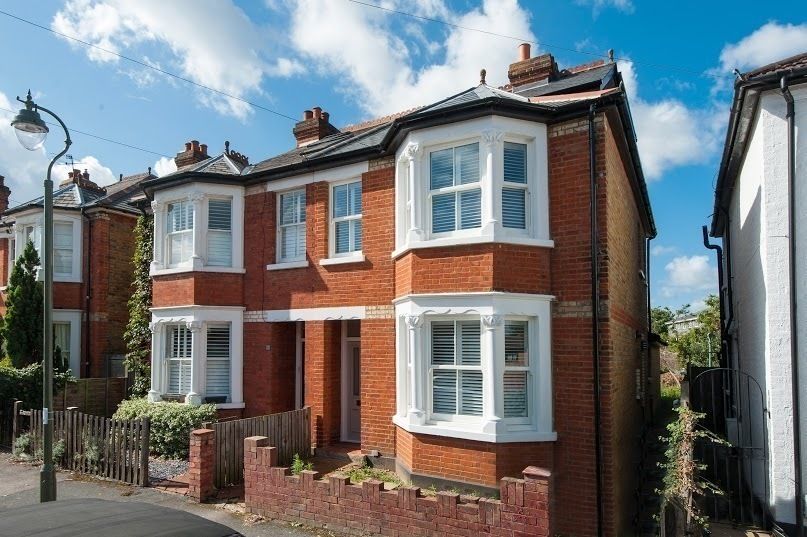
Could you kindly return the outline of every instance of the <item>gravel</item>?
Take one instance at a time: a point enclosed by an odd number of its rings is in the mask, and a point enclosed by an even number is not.
[[[170,479],[172,477],[186,473],[188,469],[188,461],[182,460],[176,460],[155,458],[151,457],[149,461],[149,476],[151,479],[162,480]]]

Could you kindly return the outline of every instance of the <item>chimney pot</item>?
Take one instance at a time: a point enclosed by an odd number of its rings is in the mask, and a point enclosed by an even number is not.
[[[530,59],[531,49],[531,45],[528,43],[523,43],[519,45],[519,61],[524,61]]]
[[[190,151],[192,146],[191,142],[187,142],[186,144],[185,142],[185,149],[186,151]]]
[[[313,112],[314,118],[319,119],[321,118],[322,108],[317,106],[313,108]]]
[[[191,142],[192,148],[194,151],[198,151],[199,149],[199,141],[197,140],[192,140]]]
[[[89,174],[87,169],[85,169],[83,174],[82,175],[83,179],[88,180],[89,180],[90,174]]]
[[[313,118],[313,111],[311,110],[305,110],[303,114],[303,120],[308,120]]]
[[[185,143],[185,150],[177,154],[174,160],[178,168],[197,163],[209,158],[207,152],[208,147],[207,144],[200,144],[198,140],[192,140],[189,142]]]
[[[201,153],[205,156],[207,156],[207,150],[208,148],[207,144],[200,144],[199,148],[200,148]]]
[[[329,120],[329,113],[323,111],[321,115],[321,117],[323,121],[328,122]]]

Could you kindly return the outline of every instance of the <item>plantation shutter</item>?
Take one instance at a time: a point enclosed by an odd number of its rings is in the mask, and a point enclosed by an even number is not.
[[[190,392],[191,384],[191,365],[192,333],[187,327],[180,325],[174,325],[169,330],[169,337],[167,338],[168,376],[168,393],[173,394],[186,394]]]
[[[229,324],[220,326],[209,326],[207,330],[207,346],[206,388],[205,392],[206,396],[230,396],[231,356],[231,337]]]
[[[280,261],[292,261],[305,259],[306,250],[306,199],[304,190],[280,194]]]
[[[481,226],[481,189],[475,189],[459,193],[460,203],[460,222],[459,229],[467,229],[476,228]]]
[[[71,222],[55,222],[54,227],[53,254],[54,254],[53,265],[54,272],[58,274],[71,274],[73,271],[73,226]]]
[[[461,408],[459,414],[475,416],[482,416],[482,371],[475,371],[463,370],[461,373],[461,381],[460,385],[461,395]]]
[[[456,201],[456,196],[453,192],[448,194],[442,194],[433,196],[432,201],[432,231],[435,233],[447,232],[454,231],[456,226],[455,222],[456,216],[456,211],[455,207]]]
[[[528,321],[515,321],[507,320],[505,324],[505,369],[503,383],[504,405],[504,418],[528,417],[528,381],[529,377],[528,326]]]
[[[479,182],[479,143],[470,144],[456,147],[454,151],[455,157],[455,170],[454,185],[461,185]]]
[[[432,321],[431,326],[432,400],[432,412],[439,414],[452,415],[456,414],[478,416],[482,414],[483,397],[482,386],[482,371],[477,368],[481,365],[480,325],[479,321]]]
[[[194,219],[192,202],[188,201],[179,201],[168,205],[167,229],[169,237],[169,264],[175,265],[189,260],[192,254],[193,240],[193,225]]]
[[[504,186],[502,190],[502,224],[506,228],[526,229],[527,167],[527,146],[523,144],[504,142],[504,180],[505,184],[509,183],[514,186]]]
[[[334,221],[334,249],[337,254],[359,251],[362,249],[362,185],[360,181],[333,187],[333,213],[332,217]]]
[[[207,264],[213,266],[232,266],[232,200],[226,200],[210,199],[208,203],[208,220],[207,253],[208,257]]]
[[[451,192],[432,193],[432,233],[450,232],[455,230],[481,227],[481,188],[470,189],[461,187],[479,182],[479,143],[473,143],[430,153],[430,190],[451,189]]]

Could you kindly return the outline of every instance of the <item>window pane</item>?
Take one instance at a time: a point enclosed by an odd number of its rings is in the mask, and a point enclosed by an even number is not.
[[[455,229],[455,210],[456,196],[453,192],[447,194],[435,195],[432,199],[432,231],[436,233],[452,231]]]
[[[432,355],[432,365],[455,365],[454,349],[455,345],[454,332],[454,325],[453,321],[435,321],[431,323]]]
[[[338,185],[333,188],[333,217],[336,218],[344,217],[348,215],[348,185]]]
[[[190,392],[192,333],[186,326],[174,326],[169,329],[168,333],[166,355],[168,359],[168,367],[169,371],[168,380],[168,392],[174,394],[184,394]]]
[[[362,185],[361,181],[348,184],[349,194],[349,210],[351,215],[357,215],[362,213]]]
[[[214,200],[209,200],[208,213],[208,229],[215,230],[231,230],[231,208],[232,204],[230,200]]]
[[[528,325],[527,321],[505,321],[505,366],[528,366],[528,349],[527,345],[528,337]]]
[[[207,330],[207,343],[206,347],[207,353],[206,384],[205,394],[209,396],[228,396],[230,392],[230,326],[210,326]]]
[[[72,250],[54,249],[53,253],[54,257],[53,265],[55,274],[72,274]]]
[[[504,227],[522,229],[526,229],[526,190],[522,189],[502,188],[502,222]]]
[[[348,320],[346,329],[347,333],[347,337],[360,337],[360,333],[361,321],[359,320]]]
[[[504,374],[504,417],[528,417],[527,406],[528,397],[527,388],[527,383],[528,375],[526,371],[506,371]]]
[[[520,144],[509,142],[504,142],[504,181],[526,184],[527,180],[526,169],[527,147],[525,144]]]
[[[288,226],[281,228],[281,259],[285,260],[302,259],[305,255],[305,224],[302,223],[297,225]]]
[[[455,148],[455,179],[454,184],[457,185],[473,183],[479,181],[479,143],[474,143]]]
[[[477,416],[482,415],[482,375],[481,371],[470,371],[466,370],[460,372],[460,388],[461,408],[458,414]]]
[[[213,266],[230,266],[232,263],[232,237],[230,231],[209,231],[207,239],[208,251],[208,260],[207,264]]]
[[[353,236],[354,240],[353,249],[355,251],[362,251],[362,237],[363,239],[362,220],[360,219],[358,220],[353,220],[351,223],[353,227]]]
[[[57,249],[72,249],[73,237],[73,227],[72,223],[54,223],[54,236],[53,247]]]
[[[335,223],[335,235],[334,239],[335,243],[335,249],[336,253],[345,253],[351,251],[349,237],[350,226],[351,222],[349,221],[341,221]]]
[[[460,349],[461,353],[459,361],[460,365],[480,365],[481,361],[480,346],[480,323],[477,321],[464,321],[458,323],[460,334]]]
[[[477,228],[481,226],[481,189],[476,189],[459,193],[460,203],[460,224],[459,229],[464,229]]]
[[[456,371],[436,370],[433,375],[433,395],[432,399],[433,405],[432,411],[435,413],[446,414],[456,414],[457,408],[457,400]]]
[[[305,222],[305,190],[299,190],[297,191],[285,193],[280,195],[281,216],[280,224],[291,224]]]
[[[431,190],[453,186],[453,149],[446,149],[430,153],[430,185]]]
[[[169,204],[168,209],[168,232],[187,230],[193,229],[193,208],[190,201],[182,201]]]
[[[70,323],[58,322],[53,324],[54,341],[53,339],[54,346],[60,349],[63,361],[65,363],[69,366],[70,360]]]

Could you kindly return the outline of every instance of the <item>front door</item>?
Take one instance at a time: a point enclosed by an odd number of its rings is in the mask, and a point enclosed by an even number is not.
[[[344,429],[343,441],[354,442],[359,442],[361,438],[361,427],[360,368],[360,341],[346,341],[345,365],[345,374],[343,386],[344,393],[345,411],[343,418],[345,420]]]

